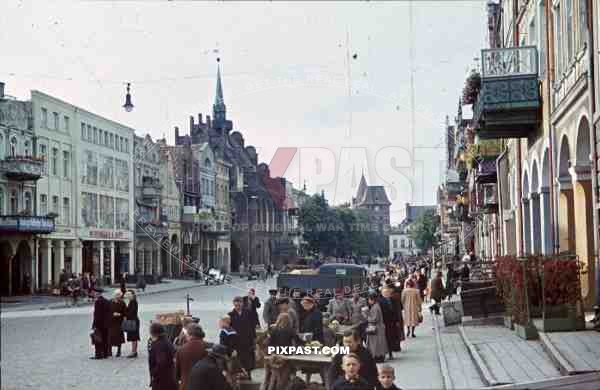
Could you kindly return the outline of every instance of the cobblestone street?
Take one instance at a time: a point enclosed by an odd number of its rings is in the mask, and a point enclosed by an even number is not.
[[[141,328],[140,353],[138,359],[128,359],[124,357],[97,361],[88,359],[94,354],[89,338],[92,316],[92,306],[86,306],[78,308],[3,312],[1,323],[1,352],[2,360],[1,373],[3,390],[22,390],[29,389],[44,390],[77,389],[84,387],[90,390],[121,389],[139,390],[148,388],[149,381],[146,346],[147,326]],[[217,322],[218,316],[230,310],[232,298],[237,295],[244,295],[247,291],[248,283],[237,280],[234,284],[224,286],[198,287],[140,297],[140,312],[142,323],[147,324],[159,312],[172,311],[180,309],[185,310],[185,296],[188,292],[195,300],[191,305],[192,314],[200,318],[207,335],[207,340],[214,341],[217,334]],[[262,300],[266,294],[264,286],[253,284]],[[124,355],[129,353],[130,345],[126,344],[123,351]]]

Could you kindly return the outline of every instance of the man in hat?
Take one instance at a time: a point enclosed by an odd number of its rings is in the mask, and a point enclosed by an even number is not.
[[[316,302],[313,297],[307,295],[301,299],[301,305],[303,309],[303,313],[301,317],[300,326],[300,333],[312,333],[313,335],[312,339],[323,343],[323,323],[322,314],[316,304]]]
[[[233,301],[234,308],[228,314],[231,319],[231,326],[236,332],[238,336],[237,350],[241,366],[245,369],[249,376],[255,365],[255,345],[256,333],[255,318],[250,311],[243,307],[243,301],[242,297],[235,297]]]
[[[268,327],[276,322],[277,317],[279,313],[279,310],[277,306],[277,290],[272,288],[269,292],[269,298],[265,302],[262,315],[263,315],[263,319],[265,323]]]
[[[169,341],[166,336],[164,327],[158,323],[152,323],[149,330],[151,341],[149,348],[148,358],[150,375],[150,385],[153,390],[170,390],[177,389],[174,365],[175,348]]]
[[[227,348],[217,343],[208,354],[208,355],[196,363],[191,370],[188,380],[188,387],[184,390],[225,390],[232,389],[225,376],[227,358]]]
[[[351,315],[351,307],[347,299],[344,298],[343,289],[337,288],[335,291],[335,298],[330,300],[328,306],[328,312],[331,318],[336,320],[340,323],[345,323],[349,322]]]
[[[257,309],[258,310],[261,306],[260,299],[256,296],[256,292],[254,288],[250,288],[247,296],[243,296],[243,307],[249,311],[253,318],[254,326],[260,328],[260,323]]]

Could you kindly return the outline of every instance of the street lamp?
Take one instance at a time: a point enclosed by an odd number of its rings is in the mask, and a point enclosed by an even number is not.
[[[126,94],[125,103],[123,106],[126,112],[130,112],[133,110],[134,106],[132,103],[131,99],[130,88],[130,83],[127,83],[126,89],[127,93]]]

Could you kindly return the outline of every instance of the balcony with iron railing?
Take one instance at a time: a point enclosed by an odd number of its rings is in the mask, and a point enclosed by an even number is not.
[[[538,128],[540,120],[540,108],[541,104],[538,75],[538,55],[536,46],[519,47],[482,50],[481,88],[474,106],[474,119],[477,124],[477,133],[480,139],[508,138],[526,138]]]
[[[19,215],[0,215],[0,232],[5,233],[20,233],[43,234],[51,233],[55,231],[55,223],[53,217],[45,216]]]
[[[42,157],[26,156],[9,156],[0,161],[0,171],[9,179],[23,181],[38,180],[43,174],[45,161]]]

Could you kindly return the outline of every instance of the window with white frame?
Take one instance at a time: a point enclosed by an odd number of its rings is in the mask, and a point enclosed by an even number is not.
[[[70,153],[67,151],[63,151],[63,174],[64,178],[69,178],[70,174]]]
[[[57,148],[53,148],[52,151],[52,165],[51,169],[52,171],[52,175],[56,176],[58,173],[58,150]]]
[[[398,241],[399,240],[395,239],[393,241],[393,248],[396,249],[397,249],[398,245]]]
[[[59,197],[57,196],[53,196],[52,199],[52,212],[58,214],[59,208]]]
[[[96,144],[98,143],[98,129],[95,127],[93,127],[93,143]]]
[[[63,224],[69,225],[70,223],[70,203],[69,198],[65,197],[63,199],[63,209],[62,216]]]
[[[31,214],[33,210],[32,203],[32,196],[31,192],[27,191],[24,194],[24,210],[25,210],[27,214]]]
[[[86,140],[87,138],[87,134],[85,122],[84,124],[82,121],[81,126],[81,138],[82,140]]]
[[[575,32],[573,28],[573,0],[564,0],[565,20],[565,24],[564,26],[566,38],[566,54],[567,62],[564,64],[567,65],[572,61],[574,56],[574,34]]]
[[[48,127],[48,114],[47,109],[42,107],[41,110],[41,127],[46,128]]]
[[[555,59],[555,79],[558,80],[562,77],[563,64],[562,36],[561,28],[562,30],[562,22],[561,7],[559,2],[554,7],[554,31],[555,43],[554,47]]]
[[[16,138],[17,137],[12,137],[10,143],[10,156],[12,157],[16,157],[18,153],[18,142]]]
[[[406,244],[405,239],[401,239],[400,242],[400,246],[401,248],[405,248],[406,246]]]
[[[63,119],[63,127],[65,132],[69,132],[70,128],[70,120],[68,116],[64,116]]]
[[[88,124],[87,127],[87,135],[86,139],[88,142],[92,142],[93,138],[92,126]]]
[[[48,214],[48,208],[47,199],[47,195],[45,194],[41,194],[40,197],[40,214],[45,216],[46,215]]]
[[[31,156],[31,152],[30,143],[29,141],[25,141],[24,144],[24,155],[27,156]]]
[[[10,194],[10,212],[13,216],[14,215],[18,214],[18,197],[17,192],[16,190],[12,190]]]
[[[42,157],[44,161],[43,170],[44,168],[44,172],[46,175],[48,171],[47,166],[47,148],[45,144],[40,144],[40,157]]]
[[[59,114],[57,112],[53,112],[53,129],[55,130],[59,130]]]

